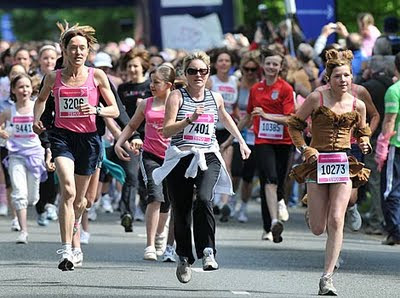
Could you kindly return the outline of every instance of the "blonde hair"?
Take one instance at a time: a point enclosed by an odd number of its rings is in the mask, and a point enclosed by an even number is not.
[[[77,23],[71,27],[70,27],[68,22],[64,20],[65,24],[65,28],[61,23],[57,22],[57,26],[60,30],[61,31],[60,38],[60,43],[63,49],[66,49],[70,40],[74,37],[76,36],[80,36],[84,37],[87,41],[89,49],[92,50],[94,45],[97,41],[94,35],[95,35],[95,30],[93,27],[89,26],[79,26],[79,23]]]
[[[240,68],[241,68],[249,62],[253,62],[258,66],[256,67],[260,67],[261,63],[260,58],[260,52],[258,51],[251,51],[244,54],[243,55],[240,61]]]
[[[352,67],[351,66],[353,57],[353,53],[349,50],[339,51],[332,49],[326,52],[325,56],[327,61],[326,64],[326,69],[325,80],[328,81],[332,73],[333,69],[339,66],[343,66],[345,65],[349,66],[350,70],[351,71],[352,71]]]
[[[204,62],[207,66],[208,69],[210,66],[210,58],[206,53],[202,51],[197,51],[199,52],[195,52],[185,57],[183,61],[183,65],[184,73],[186,73],[188,67],[193,60],[200,60]]]

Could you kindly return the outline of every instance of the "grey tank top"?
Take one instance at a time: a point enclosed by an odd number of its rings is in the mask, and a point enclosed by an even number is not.
[[[201,101],[194,101],[185,88],[178,89],[182,95],[182,103],[177,113],[176,121],[180,121],[193,114],[198,105],[204,105],[204,114],[202,115],[192,124],[187,125],[184,130],[181,131],[171,138],[171,146],[175,146],[179,147],[184,146],[208,147],[216,141],[215,128],[218,118],[218,108],[215,99],[210,90],[205,89],[204,99]]]

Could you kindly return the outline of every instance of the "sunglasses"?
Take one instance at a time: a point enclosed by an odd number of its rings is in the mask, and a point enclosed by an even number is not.
[[[205,68],[196,69],[192,68],[188,68],[186,72],[188,73],[186,74],[192,75],[196,75],[198,73],[201,75],[207,75],[209,73],[209,69],[207,68],[203,69]]]
[[[257,68],[255,68],[243,67],[243,70],[247,72],[255,72],[259,69]]]

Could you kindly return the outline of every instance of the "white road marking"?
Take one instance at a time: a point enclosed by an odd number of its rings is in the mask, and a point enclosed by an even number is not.
[[[232,294],[239,295],[250,295],[250,293],[246,291],[231,291]]]

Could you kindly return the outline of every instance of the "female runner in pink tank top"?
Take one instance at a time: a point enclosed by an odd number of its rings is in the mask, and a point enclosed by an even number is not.
[[[63,271],[74,270],[72,251],[71,245],[73,234],[74,219],[80,217],[87,204],[85,197],[90,178],[97,166],[101,145],[101,141],[97,131],[95,120],[96,116],[116,118],[119,114],[118,109],[107,78],[102,70],[86,67],[85,63],[90,49],[96,41],[94,35],[95,31],[92,27],[75,25],[70,28],[67,22],[65,28],[59,23],[58,25],[61,31],[60,41],[64,59],[64,68],[51,73],[45,77],[43,86],[34,107],[34,130],[38,135],[45,130],[40,118],[44,110],[46,101],[52,91],[54,96],[56,110],[55,119],[55,127],[49,134],[51,145],[52,155],[55,161],[58,176],[60,181],[61,197],[59,212],[60,231],[62,244],[62,248],[56,252],[60,255],[58,268]],[[106,107],[99,107],[99,97],[100,93],[107,103]]]
[[[169,139],[163,137],[162,133],[165,111],[165,103],[166,99],[170,93],[175,79],[175,70],[171,67],[166,65],[162,65],[150,73],[151,82],[150,87],[153,96],[142,101],[139,105],[129,123],[124,129],[115,146],[115,151],[118,157],[122,160],[128,161],[130,158],[124,147],[128,150],[133,150],[136,148],[128,148],[124,145],[144,120],[146,120],[145,129],[145,137],[142,149],[143,149],[140,166],[147,190],[146,226],[147,238],[147,244],[144,253],[144,260],[157,260],[157,254],[163,253],[162,249],[156,250],[156,234],[162,234],[167,220],[170,207],[170,203],[167,192],[166,185],[166,181],[159,185],[155,184],[152,177],[152,173],[154,169],[160,167],[163,163],[165,155],[165,151],[170,143]],[[172,246],[168,248],[173,250]]]

